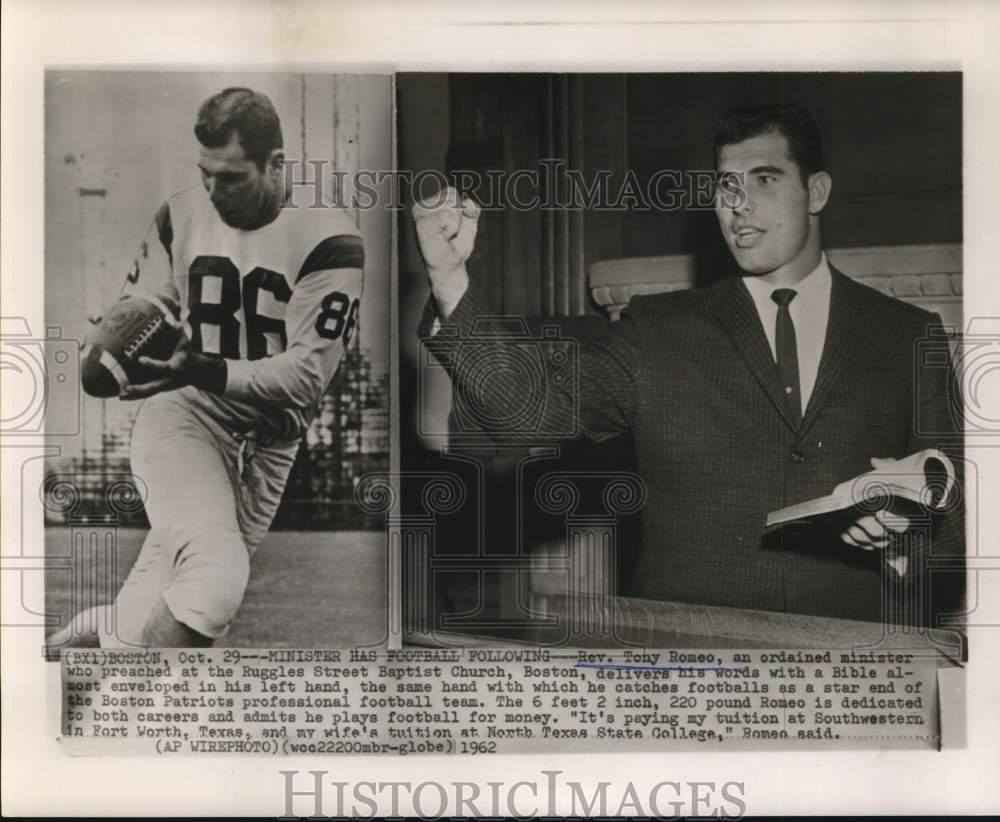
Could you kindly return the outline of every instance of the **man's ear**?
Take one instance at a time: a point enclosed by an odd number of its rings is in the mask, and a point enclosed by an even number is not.
[[[266,166],[268,171],[272,173],[282,173],[285,161],[285,155],[283,149],[273,149],[268,157]]]
[[[832,188],[832,179],[828,173],[824,171],[820,171],[810,175],[808,182],[809,202],[809,211],[811,215],[815,216],[819,214],[825,206],[829,198]]]

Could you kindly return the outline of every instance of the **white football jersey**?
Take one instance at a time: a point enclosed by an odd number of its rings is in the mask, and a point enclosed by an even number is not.
[[[227,360],[227,383],[222,397],[190,387],[180,390],[235,429],[257,428],[282,439],[295,439],[304,432],[357,327],[364,258],[362,239],[354,222],[342,209],[287,206],[271,223],[247,232],[224,224],[203,188],[193,187],[170,198],[157,213],[127,277],[123,295],[143,294],[169,296],[180,308],[182,322],[195,350]]]

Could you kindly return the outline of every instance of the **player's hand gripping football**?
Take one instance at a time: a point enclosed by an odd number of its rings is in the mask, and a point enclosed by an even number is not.
[[[174,390],[189,385],[194,385],[205,390],[221,393],[225,387],[225,367],[224,360],[204,355],[194,351],[187,336],[182,334],[172,356],[166,360],[160,360],[147,357],[139,357],[137,361],[144,373],[150,377],[146,382],[128,385],[119,397],[123,400],[135,400],[145,398],[166,391]]]
[[[468,287],[469,282],[466,263],[474,248],[480,209],[470,198],[462,198],[456,189],[448,187],[414,205],[412,212],[420,250],[427,268],[432,290],[442,316],[447,317],[458,303]]]

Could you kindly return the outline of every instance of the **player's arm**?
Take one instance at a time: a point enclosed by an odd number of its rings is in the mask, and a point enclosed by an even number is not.
[[[135,399],[189,385],[263,408],[310,408],[316,405],[333,376],[356,328],[362,287],[364,256],[361,238],[355,235],[338,235],[323,240],[307,258],[300,271],[285,313],[286,349],[279,354],[252,361],[223,359],[195,352],[186,337],[169,360],[163,362],[140,357],[140,364],[159,377],[143,385],[129,387],[122,398]]]
[[[172,276],[173,239],[174,235],[169,204],[165,201],[158,210],[141,243],[121,289],[121,297],[135,297],[140,296],[156,299],[166,298],[173,301],[175,308],[179,303],[180,297]]]
[[[168,200],[160,206],[140,243],[136,254],[127,272],[119,294],[119,300],[130,298],[143,298],[156,304],[164,315],[179,316],[180,296],[173,278],[173,252],[174,234],[170,205]],[[86,340],[87,347],[99,342],[102,316],[97,315],[88,317],[91,327]],[[122,400],[149,396],[145,393],[130,397],[126,387],[119,396]]]
[[[294,289],[286,311],[287,349],[282,353],[256,361],[226,361],[227,370],[224,396],[264,408],[311,408],[316,406],[335,373],[345,350],[350,344],[357,326],[363,278],[363,253],[359,237],[333,237],[347,246],[336,267],[313,271],[301,277]]]

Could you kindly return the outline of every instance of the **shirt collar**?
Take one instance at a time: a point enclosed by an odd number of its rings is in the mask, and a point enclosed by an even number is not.
[[[821,252],[821,260],[816,268],[794,286],[799,304],[816,300],[828,302],[832,283],[832,276],[825,252]],[[777,288],[756,277],[746,275],[742,279],[754,300],[759,305],[767,305],[771,300],[771,293]]]

